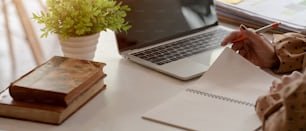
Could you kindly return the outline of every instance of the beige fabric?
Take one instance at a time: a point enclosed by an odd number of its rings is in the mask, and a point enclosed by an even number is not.
[[[277,56],[280,62],[278,67],[276,70],[277,73],[285,73],[290,72],[294,70],[299,70],[305,68],[306,62],[306,57],[305,59],[306,53],[306,40],[305,36],[297,33],[286,33],[281,35],[279,34],[275,34],[273,40],[274,45],[276,53]]]
[[[265,131],[306,131],[306,71],[304,71],[302,78],[296,79],[281,89],[273,91],[266,95],[261,96],[257,99],[256,106],[256,112],[258,116],[263,122],[262,129]],[[304,69],[306,64],[306,39],[303,35],[295,33],[288,33],[281,35],[274,35],[274,45],[276,50],[276,54],[279,59],[280,63],[279,67],[276,70],[276,72],[283,73]]]
[[[306,131],[306,72],[304,72],[303,78],[297,79],[288,85],[281,89],[264,96],[262,96],[257,100],[256,107],[256,112],[259,117],[263,122],[263,130],[266,131]]]

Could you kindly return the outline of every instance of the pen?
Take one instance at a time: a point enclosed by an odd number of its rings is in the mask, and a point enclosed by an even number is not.
[[[280,24],[280,22],[274,22],[274,23],[267,25],[256,30],[255,29],[255,33],[262,33],[267,31],[273,28],[275,28],[279,26]],[[240,36],[236,39],[231,42],[233,43],[238,42],[245,39],[245,36],[242,35]]]

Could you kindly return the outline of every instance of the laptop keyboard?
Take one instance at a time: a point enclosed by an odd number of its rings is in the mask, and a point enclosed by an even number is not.
[[[187,57],[192,55],[197,54],[210,49],[218,47],[225,36],[229,34],[229,31],[228,31],[220,29],[191,37],[177,41],[173,42],[163,45],[145,50],[140,52],[130,54],[132,55],[159,65],[161,65],[174,61]]]

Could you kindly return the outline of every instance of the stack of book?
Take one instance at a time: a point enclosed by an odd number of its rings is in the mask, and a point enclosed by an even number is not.
[[[244,24],[250,27],[257,28],[276,22],[280,22],[281,24],[279,27],[272,30],[271,31],[282,33],[283,32],[297,32],[301,33],[306,34],[306,17],[304,17],[306,14],[306,10],[304,10],[306,5],[304,1],[300,0],[243,0],[239,0],[234,2],[229,0],[215,0],[215,5],[217,10],[217,14],[220,20],[240,24]]]
[[[38,66],[10,84],[9,88],[0,93],[0,116],[12,118],[28,120],[53,124],[60,124],[75,112],[97,94],[105,88],[104,79],[106,75],[103,70],[105,63],[90,61],[57,56],[55,56],[43,64]]]

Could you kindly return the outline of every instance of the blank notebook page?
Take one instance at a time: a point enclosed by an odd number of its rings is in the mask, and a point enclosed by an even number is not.
[[[165,124],[186,129],[194,130],[235,131],[246,131],[253,130],[260,126],[261,122],[256,115],[255,106],[256,99],[261,95],[267,93],[272,81],[276,78],[249,62],[238,54],[226,47],[225,49],[206,73],[190,87],[188,87],[183,91],[166,101],[150,110],[143,115],[143,118]]]

